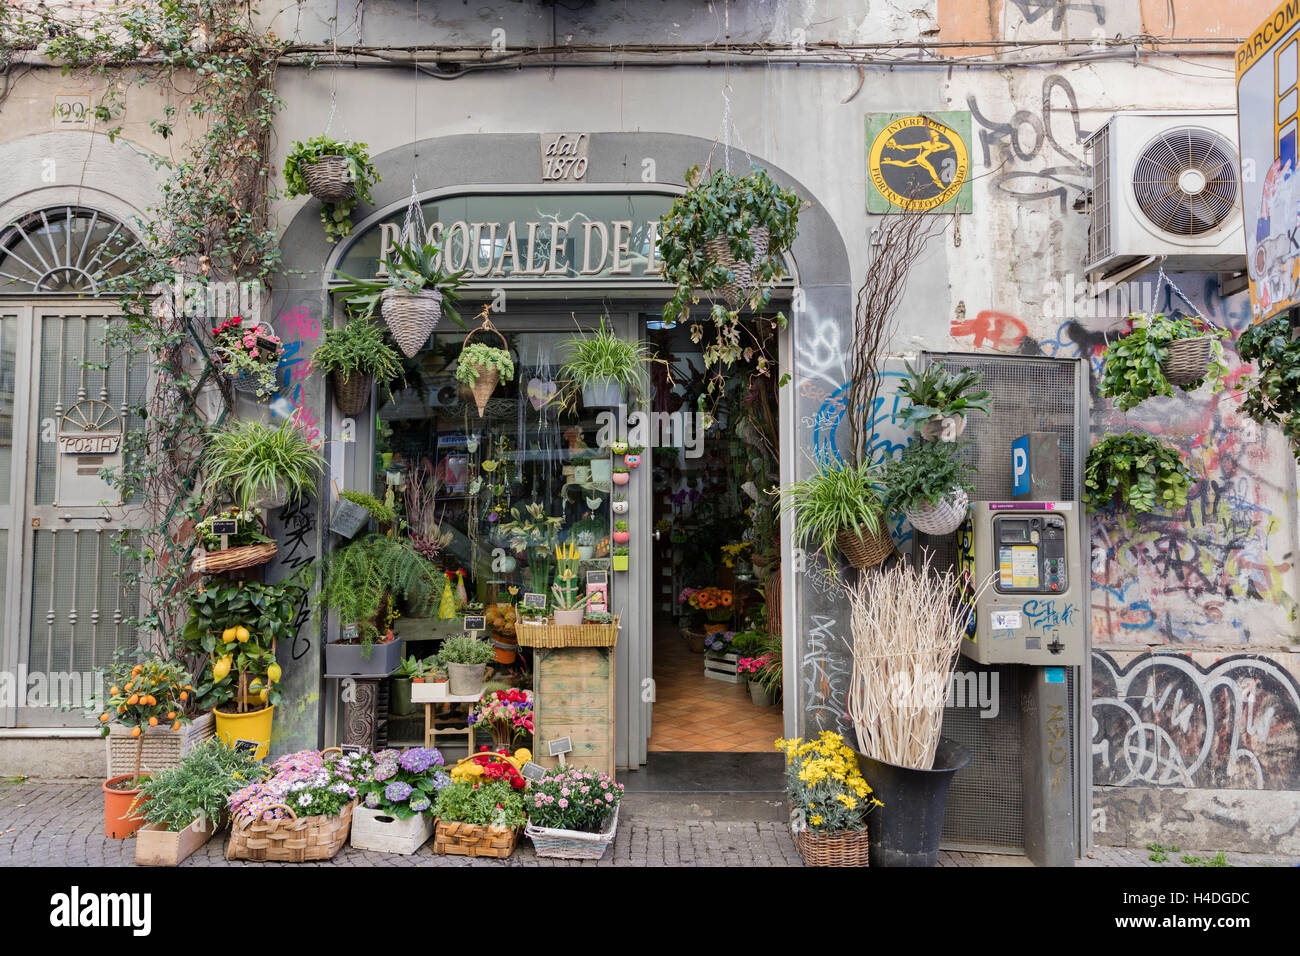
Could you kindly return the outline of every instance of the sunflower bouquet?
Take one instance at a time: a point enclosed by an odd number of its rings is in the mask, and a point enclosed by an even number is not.
[[[795,830],[808,829],[820,832],[829,832],[864,829],[869,811],[884,804],[871,795],[873,791],[859,772],[856,754],[845,744],[841,735],[824,730],[816,740],[780,739],[774,743],[786,756],[786,787],[791,806],[791,819]]]
[[[734,598],[732,590],[713,587],[699,589],[685,588],[682,593],[684,600],[680,602],[687,604],[694,610],[704,613],[710,622],[719,623],[727,621],[732,617]]]

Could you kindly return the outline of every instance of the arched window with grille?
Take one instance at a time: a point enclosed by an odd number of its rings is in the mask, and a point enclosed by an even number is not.
[[[125,273],[130,267],[130,250],[138,244],[135,236],[124,223],[98,210],[69,205],[34,211],[6,225],[0,233],[0,294],[100,295],[108,281]]]

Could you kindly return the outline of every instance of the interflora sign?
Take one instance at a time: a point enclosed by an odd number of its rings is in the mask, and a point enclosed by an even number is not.
[[[1300,127],[1300,0],[1289,0],[1278,7],[1237,50],[1236,64],[1243,212],[1253,321],[1261,322],[1300,304],[1300,176],[1297,172],[1297,143]]]
[[[930,212],[971,213],[970,156],[970,113],[961,111],[943,111],[923,114],[869,114],[866,118],[868,213],[879,214],[909,208]]]

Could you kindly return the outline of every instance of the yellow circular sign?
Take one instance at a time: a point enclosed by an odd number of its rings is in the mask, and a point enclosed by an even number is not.
[[[968,178],[970,169],[968,152],[961,136],[948,127],[923,115],[912,115],[895,120],[879,132],[870,146],[868,165],[871,180],[880,195],[897,207],[924,210],[935,209],[954,199]]]

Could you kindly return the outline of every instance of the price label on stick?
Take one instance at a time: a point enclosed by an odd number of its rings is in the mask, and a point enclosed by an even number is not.
[[[466,616],[464,619],[464,630],[467,632],[481,631],[486,630],[486,616]]]

